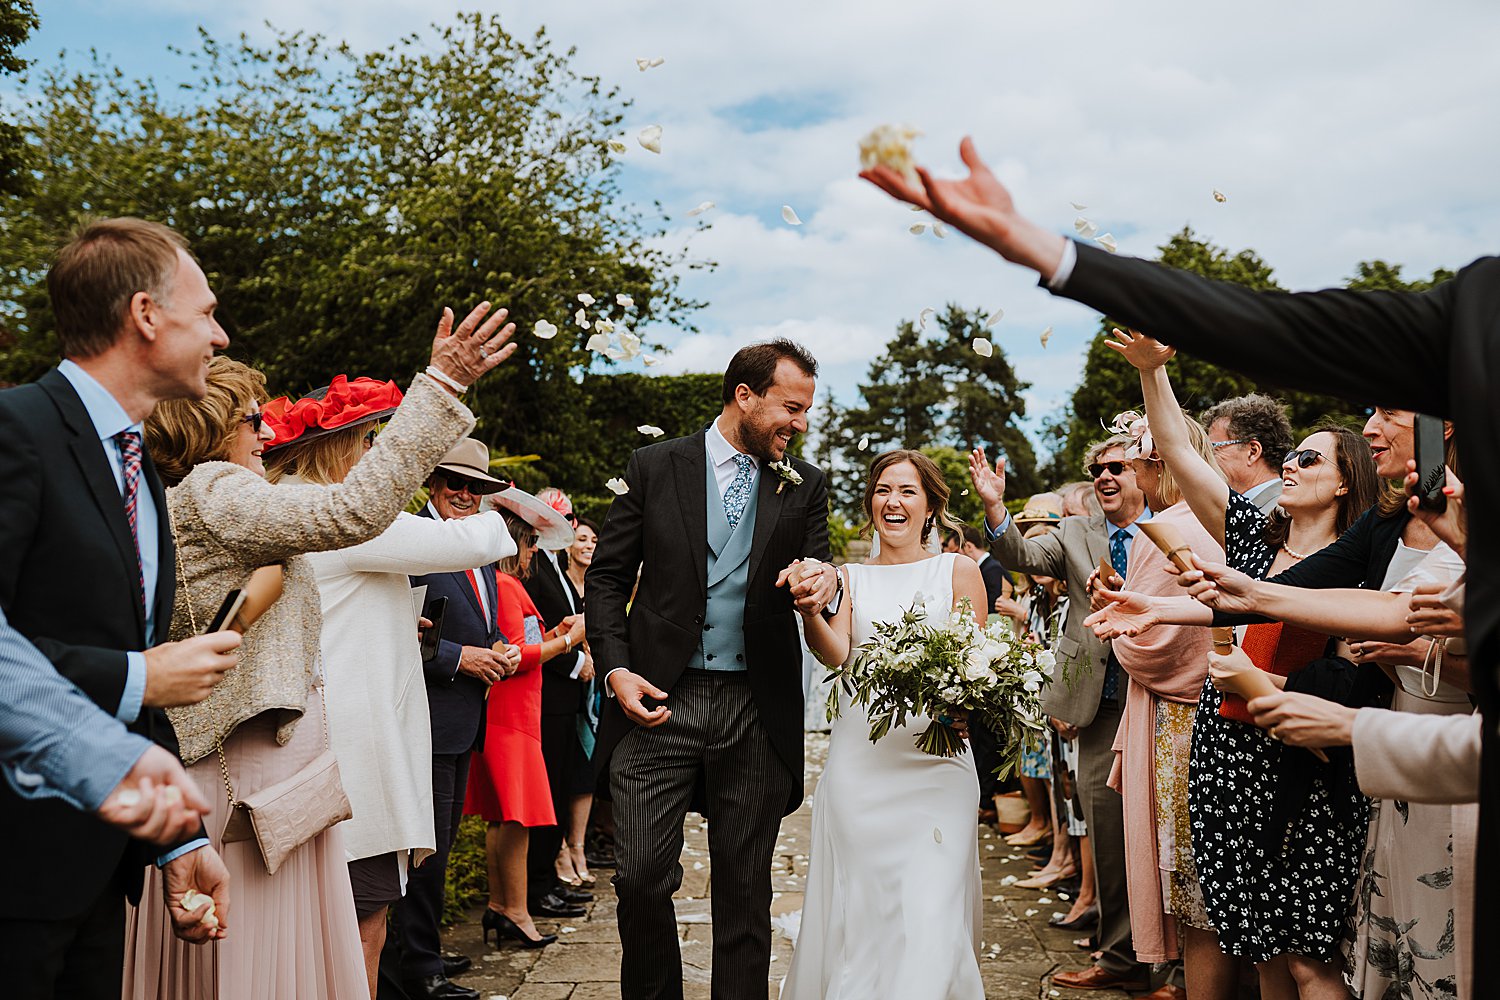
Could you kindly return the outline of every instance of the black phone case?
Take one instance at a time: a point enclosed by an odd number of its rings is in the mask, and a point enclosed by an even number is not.
[[[427,663],[436,657],[441,634],[448,597],[437,597],[429,601],[424,608],[422,616],[432,622],[432,626],[425,630],[420,647],[422,660]]]
[[[1423,509],[1441,512],[1446,508],[1446,495],[1442,492],[1446,485],[1444,423],[1440,418],[1418,413],[1414,425],[1414,456],[1419,477],[1416,490],[1419,504]]]

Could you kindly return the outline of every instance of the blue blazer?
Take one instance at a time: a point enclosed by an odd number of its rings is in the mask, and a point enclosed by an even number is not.
[[[424,665],[432,732],[433,754],[458,754],[482,748],[487,688],[482,682],[458,671],[462,646],[492,647],[495,643],[509,641],[498,628],[496,610],[497,603],[496,562],[475,569],[476,578],[484,590],[490,613],[484,616],[466,572],[438,573],[411,577],[412,586],[427,585],[426,600],[442,597],[448,598],[437,655]],[[419,514],[431,517],[430,508],[424,508]]]

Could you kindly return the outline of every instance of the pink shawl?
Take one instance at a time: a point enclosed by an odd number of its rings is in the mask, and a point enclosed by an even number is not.
[[[1108,784],[1122,793],[1128,892],[1134,946],[1139,961],[1154,963],[1176,959],[1179,953],[1175,923],[1164,911],[1162,870],[1158,849],[1155,783],[1155,706],[1158,698],[1181,703],[1196,703],[1208,669],[1207,655],[1211,648],[1210,631],[1205,627],[1158,625],[1139,636],[1113,639],[1112,650],[1130,678],[1120,724],[1114,744],[1116,759]],[[1167,557],[1141,532],[1132,543],[1125,589],[1148,595],[1178,597],[1185,593],[1167,569]],[[1184,500],[1154,516],[1155,522],[1175,525],[1196,554],[1222,562],[1224,552],[1197,520]]]

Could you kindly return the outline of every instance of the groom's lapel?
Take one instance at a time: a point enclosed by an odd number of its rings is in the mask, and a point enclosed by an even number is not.
[[[790,483],[778,492],[778,488],[784,481],[762,460],[758,478],[758,491],[756,519],[748,570],[748,579],[753,580],[770,538],[779,519],[785,495],[792,489]]]
[[[702,593],[706,593],[707,555],[707,512],[706,455],[705,434],[701,432],[684,440],[684,448],[672,452],[674,477],[677,489],[678,504],[684,523],[689,557]]]

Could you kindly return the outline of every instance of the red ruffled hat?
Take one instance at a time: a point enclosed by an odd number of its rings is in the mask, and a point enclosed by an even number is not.
[[[294,402],[284,396],[270,401],[262,406],[263,422],[273,430],[275,438],[264,450],[269,451],[363,423],[384,420],[393,414],[404,396],[396,383],[362,377],[351,380],[342,374],[335,377],[329,386],[315,390]]]

